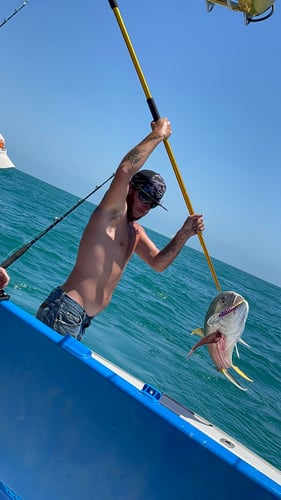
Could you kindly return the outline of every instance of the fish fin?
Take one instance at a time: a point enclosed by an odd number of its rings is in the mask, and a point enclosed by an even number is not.
[[[208,318],[207,323],[210,326],[214,325],[214,324],[219,322],[220,318],[220,313],[216,313],[214,314]]]
[[[236,366],[234,365],[232,365],[232,368],[242,377],[247,380],[251,382],[253,382],[253,380],[248,377],[243,371]]]
[[[235,345],[235,350],[238,358],[240,359],[240,355],[238,349],[237,342]]]
[[[187,355],[187,358],[189,358],[195,350],[199,347],[203,345],[216,343],[221,341],[222,335],[220,332],[214,332],[206,336],[203,336],[192,348]]]
[[[224,374],[227,379],[231,382],[237,387],[241,390],[246,391],[247,391],[247,389],[240,385],[229,372],[225,369],[221,369],[220,372]]]
[[[247,344],[244,340],[240,338],[238,341],[244,345],[249,348],[251,348],[251,346]]]
[[[193,335],[197,335],[201,337],[205,336],[204,335],[204,331],[203,328],[198,328],[194,330],[190,333]]]

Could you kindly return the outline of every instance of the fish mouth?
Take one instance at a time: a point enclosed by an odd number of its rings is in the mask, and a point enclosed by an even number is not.
[[[238,308],[241,305],[245,303],[245,300],[241,300],[232,306],[227,308],[223,311],[220,314],[219,312],[219,317],[222,317],[232,312]]]

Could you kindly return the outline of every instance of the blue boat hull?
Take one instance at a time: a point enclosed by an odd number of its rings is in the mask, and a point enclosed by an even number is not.
[[[87,347],[68,336],[62,337],[10,302],[2,302],[0,306],[1,344],[0,354],[1,386],[0,437],[0,479],[22,500],[121,499],[167,500],[176,499],[208,500],[243,499],[267,500],[281,498],[281,477],[280,472],[203,419],[148,385],[132,378],[92,353]]]

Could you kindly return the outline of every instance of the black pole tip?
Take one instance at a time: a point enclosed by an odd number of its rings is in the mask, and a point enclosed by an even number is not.
[[[116,1],[114,0],[109,0],[110,7],[113,9],[116,8],[118,8],[118,5]]]
[[[147,99],[147,103],[153,117],[154,121],[158,121],[156,120],[160,119],[160,115],[154,100],[151,96],[150,98]]]

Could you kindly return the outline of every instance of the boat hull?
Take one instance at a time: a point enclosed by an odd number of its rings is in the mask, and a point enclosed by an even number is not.
[[[132,377],[91,351],[87,347],[68,336],[62,337],[11,302],[0,302],[0,358],[1,374],[0,451],[0,479],[24,500],[54,500],[86,498],[109,500],[159,499],[225,500],[254,498],[258,500],[281,498],[281,477],[279,471],[205,420],[153,388]]]

